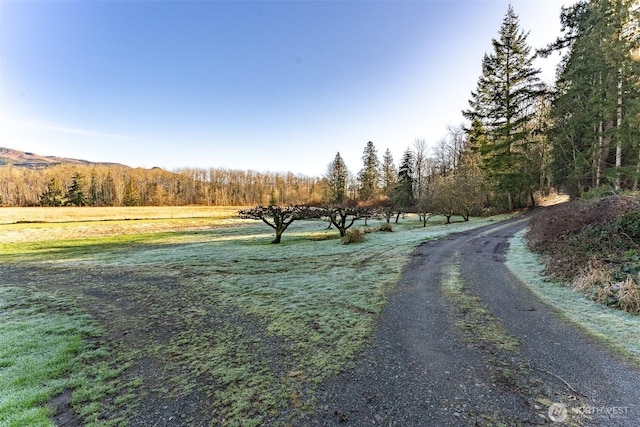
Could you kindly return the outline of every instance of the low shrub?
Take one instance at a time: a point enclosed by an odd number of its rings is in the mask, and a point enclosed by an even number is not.
[[[378,231],[385,232],[392,232],[393,230],[391,223],[387,222],[384,222],[379,226]]]
[[[640,240],[640,209],[636,209],[620,217],[616,223],[617,227],[630,238],[634,240]]]
[[[539,210],[532,218],[530,222],[530,230],[528,237],[531,246],[535,249],[540,249],[554,245],[567,236],[580,231],[587,227],[596,224],[606,224],[617,220],[625,215],[638,210],[639,203],[635,197],[626,197],[614,196],[594,201],[578,200],[560,204]]]
[[[361,230],[356,228],[357,229],[351,229],[347,230],[345,236],[341,238],[341,242],[344,244],[356,243],[365,241],[364,240],[364,234]]]
[[[640,223],[640,212],[638,200],[633,197],[612,196],[600,200],[590,201],[580,200],[542,209],[531,219],[528,237],[531,248],[544,255],[548,274],[557,278],[562,279],[594,301],[633,313],[640,313]]]
[[[615,194],[613,187],[609,185],[602,185],[599,187],[592,188],[580,194],[580,198],[590,200],[600,199],[604,197],[611,196],[609,195]]]

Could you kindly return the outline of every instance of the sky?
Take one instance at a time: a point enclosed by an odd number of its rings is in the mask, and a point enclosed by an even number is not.
[[[423,139],[430,148],[446,136],[447,128],[465,122],[461,114],[480,77],[483,54],[492,52],[491,40],[496,37],[510,2],[520,18],[521,29],[529,32],[528,42],[534,49],[545,46],[560,35],[560,8],[574,3],[570,0],[364,1],[114,1],[0,0],[0,146],[39,154],[77,158],[98,162],[118,162],[134,167],[247,169],[321,176],[338,151],[353,174],[362,168],[362,154],[367,141],[373,141],[380,158],[388,148],[397,162],[416,139]],[[542,80],[552,82],[558,55],[536,63],[543,71]]]

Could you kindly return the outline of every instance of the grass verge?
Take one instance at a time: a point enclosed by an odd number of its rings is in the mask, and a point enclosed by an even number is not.
[[[566,318],[583,330],[607,343],[619,353],[631,358],[636,364],[640,363],[640,317],[623,311],[617,310],[589,300],[582,294],[560,282],[548,280],[544,275],[545,267],[540,257],[529,250],[524,237],[526,229],[511,238],[506,264],[517,277],[524,283],[542,300],[554,307]]]

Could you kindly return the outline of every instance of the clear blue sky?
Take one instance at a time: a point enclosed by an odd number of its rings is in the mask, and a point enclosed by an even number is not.
[[[432,146],[445,135],[447,126],[462,123],[461,110],[467,108],[470,92],[475,89],[484,53],[491,51],[491,39],[496,37],[509,1],[332,1],[300,2],[142,1],[4,1],[0,1],[0,146],[43,154],[122,163],[137,167],[199,167],[285,171],[320,177],[339,150],[351,171],[357,174],[366,142],[372,140],[381,156],[388,147],[397,161],[416,138],[423,138]],[[574,2],[550,0],[524,1],[511,1],[533,48],[545,46],[559,35],[560,6]],[[539,65],[545,67],[544,80],[551,80],[556,57]]]

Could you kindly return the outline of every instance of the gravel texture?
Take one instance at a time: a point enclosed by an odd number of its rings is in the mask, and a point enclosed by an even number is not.
[[[510,236],[526,226],[526,220],[520,219],[485,227],[419,245],[383,312],[376,340],[354,367],[322,383],[318,388],[319,411],[303,424],[361,426],[380,425],[403,426],[459,426],[530,425],[637,426],[640,419],[640,372],[633,366],[605,350],[602,345],[564,322],[555,311],[541,302],[503,264]],[[493,323],[500,324],[505,334],[518,340],[520,344],[515,351],[504,350],[472,333],[484,324],[463,326],[468,315],[443,288],[443,271],[457,262],[466,295],[479,299],[478,305]]]

